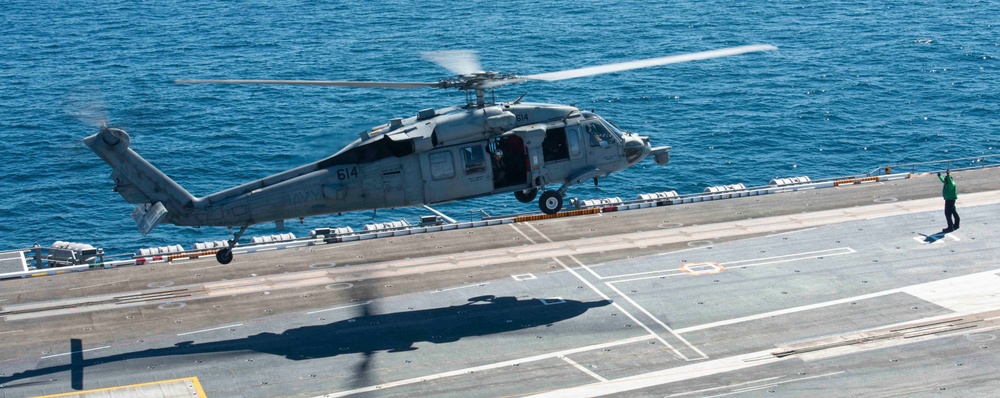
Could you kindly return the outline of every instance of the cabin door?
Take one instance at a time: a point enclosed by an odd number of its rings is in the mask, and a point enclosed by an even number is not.
[[[426,203],[436,203],[488,194],[492,192],[492,169],[488,167],[484,144],[478,143],[433,151],[421,156],[421,165],[424,172],[425,189],[424,193]]]

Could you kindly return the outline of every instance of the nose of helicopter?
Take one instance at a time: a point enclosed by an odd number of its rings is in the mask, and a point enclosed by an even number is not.
[[[650,138],[636,135],[631,135],[624,137],[624,152],[627,160],[630,165],[639,162],[649,155],[651,151],[651,146],[648,139]]]

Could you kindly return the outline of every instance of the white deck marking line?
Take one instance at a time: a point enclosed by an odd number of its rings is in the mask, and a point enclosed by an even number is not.
[[[776,387],[783,384],[812,379],[816,379],[823,377],[831,376],[843,373],[845,372],[843,370],[838,372],[833,372],[819,375],[802,377],[795,379],[790,379],[754,387],[747,387],[733,390],[724,394],[710,395],[702,398],[710,398],[723,397],[729,395],[741,394],[747,392],[770,387]],[[678,394],[675,394],[670,396],[672,397]],[[719,388],[725,388],[724,386]]]
[[[336,310],[349,308],[366,305],[370,303],[371,303],[371,301],[367,301],[363,303],[341,306],[308,312],[305,314],[309,315],[324,312]]]
[[[607,382],[608,380],[583,366],[569,358],[564,356],[559,356],[558,358],[566,362],[601,382]]]
[[[454,376],[466,375],[470,373],[512,366],[520,364],[555,358],[563,356],[639,342],[655,338],[655,335],[645,335],[626,339],[580,347],[544,354],[473,367],[461,369],[408,379],[380,384],[378,385],[326,394],[317,397],[329,398],[345,396],[380,390],[388,388],[436,380]]]
[[[805,260],[816,258],[856,253],[855,250],[849,247],[810,252],[748,260],[740,260],[731,262],[717,263],[720,265],[728,265],[746,262],[782,258],[787,259],[774,261],[749,264],[738,266],[742,268]],[[610,281],[614,283],[627,282],[642,280],[685,275],[687,274],[678,269],[665,269],[667,270],[652,271],[629,274],[618,275],[611,277],[601,278],[603,279],[622,278],[630,276],[655,274],[657,275],[645,277]],[[800,256],[810,254],[812,255],[801,257],[792,257],[795,256]],[[832,252],[840,249],[841,252]],[[581,266],[586,266],[581,263]]]
[[[736,387],[744,386],[748,385],[762,382],[766,382],[778,379],[785,377],[786,376],[776,376],[772,377],[766,378],[723,386],[703,389],[672,394],[666,397],[676,397],[707,392],[712,391]]]
[[[586,285],[593,291],[612,304],[616,308],[638,325],[644,329],[654,338],[661,342],[666,347],[675,353],[676,357],[686,360],[688,359],[674,347],[650,328],[618,304],[612,300],[588,281],[557,258],[553,258],[556,262]]]
[[[536,242],[522,231],[518,228],[516,227],[514,223],[510,223],[512,224],[506,224],[508,225],[521,235],[527,239],[527,240],[533,244],[537,244],[537,242]]]
[[[604,277],[600,278],[603,279],[622,278],[632,276],[654,274],[661,274],[654,277],[661,277],[676,276],[685,275],[685,273],[678,268],[671,268],[673,269],[668,269],[653,271],[642,272],[629,274],[624,274],[612,276]],[[642,279],[649,279],[647,278],[639,278]],[[616,282],[621,282],[619,281],[613,281]]]
[[[632,321],[639,325],[677,355],[680,358],[686,361],[692,360],[686,356],[669,343],[645,324],[612,300],[579,274],[557,258],[553,257],[556,262],[595,292],[613,304],[613,306],[629,317]],[[612,287],[619,294],[653,319],[662,325],[676,337],[692,348],[704,358],[708,358],[706,355],[675,333],[674,333],[656,318],[651,315],[643,308],[639,306],[623,294]],[[568,257],[589,270],[582,262],[571,255]],[[530,227],[547,240],[553,241],[529,224]],[[594,275],[600,278],[595,272]]]
[[[745,322],[805,311],[812,310],[845,303],[879,297],[901,292],[904,289],[894,289],[890,290],[852,297],[813,304],[779,310],[737,318],[714,322],[675,330],[676,333],[681,334]]]
[[[699,360],[710,358],[707,355],[684,338],[677,333],[671,328],[633,300],[611,284],[616,282],[606,282],[605,284],[643,313],[666,330],[675,337],[701,356],[701,358],[690,359],[685,356],[681,357],[688,361]]]
[[[583,263],[576,258],[574,258],[576,257],[571,255],[567,257],[569,258],[578,264],[584,269],[599,280],[605,279],[606,278],[598,274],[588,266]]]
[[[481,283],[461,286],[457,287],[442,289],[438,289],[434,291],[431,291],[430,294],[440,293],[442,292],[455,290],[473,287],[478,287],[487,285],[490,282],[485,282]]]
[[[181,336],[199,333],[217,330],[235,327],[242,326],[243,326],[242,322],[241,324],[237,324],[225,326],[223,326],[207,329],[200,330],[176,334],[177,337]]]
[[[216,268],[221,267],[227,266],[230,264],[217,264],[217,265],[201,268],[187,270],[190,271],[198,271]],[[199,261],[200,259],[198,260],[192,260],[186,261],[187,265],[194,261]]]
[[[745,267],[795,261],[814,258],[821,256],[830,256],[856,253],[856,251],[849,247],[845,247],[818,251],[798,253],[786,255],[735,261],[719,263],[721,265],[728,265],[767,260],[794,257],[790,259],[740,266]],[[667,276],[684,275],[675,268],[627,274],[623,274],[608,276],[602,276],[598,274],[594,270],[571,255],[569,257],[582,267],[600,280],[622,278],[632,276],[654,274],[667,274],[658,276]],[[705,247],[693,248],[667,253],[656,254],[657,256],[682,252],[692,250],[704,249]],[[836,251],[844,251],[846,252],[832,253]],[[803,257],[805,255],[812,255]]]
[[[362,243],[360,242],[355,242],[351,243],[342,243],[334,244],[329,247],[324,248],[314,249],[314,251],[321,251],[339,248],[356,245]]]
[[[729,372],[787,360],[795,356],[777,358],[771,354],[774,348],[767,350],[711,360],[696,362],[686,365],[607,381],[540,393],[532,396],[537,397],[565,397],[569,398],[592,397],[610,394],[628,395],[627,392],[666,384]],[[755,360],[762,357],[767,359]]]
[[[529,227],[529,228],[533,230],[546,240],[551,243],[555,243],[554,242],[553,240],[549,238],[528,222],[523,223]]]
[[[661,256],[674,254],[691,251],[700,250],[706,250],[712,246],[713,245],[708,245],[706,246],[702,246],[685,249],[678,250],[669,252],[659,253],[652,255],[651,256],[651,257],[656,256]]]
[[[747,392],[756,391],[777,386],[777,384],[766,384],[768,385],[763,385],[750,387],[734,390],[728,393],[721,394],[709,396],[704,398],[715,397],[720,397],[730,395],[739,394]]]
[[[785,232],[774,234],[764,236],[767,237],[773,237],[791,234],[802,232],[804,232],[817,229],[817,227],[810,227],[812,228],[808,228],[797,230],[796,230]]]
[[[111,282],[94,285],[79,287],[67,289],[70,291],[88,288],[109,285],[116,283],[124,283],[129,281],[130,280],[125,280],[123,281]]]
[[[103,347],[98,347],[84,350],[80,351],[76,351],[58,354],[51,355],[40,357],[40,359],[44,359],[56,357],[61,356],[70,355],[77,352],[81,353],[103,349],[109,348],[112,346],[101,346]]]
[[[0,334],[14,333],[24,331],[22,330],[13,330],[11,331],[6,331],[0,332]]]
[[[950,301],[951,297],[945,297],[944,294],[948,294],[948,285],[954,285],[959,279],[979,282],[977,288],[982,289],[996,289],[988,282],[993,282],[986,276],[998,277],[997,273],[1000,269],[996,269],[978,273],[892,289],[851,297],[774,311],[684,328],[675,330],[675,332],[681,334],[745,322],[811,310],[898,293],[905,293],[940,306],[954,310],[947,305],[954,303],[941,303],[934,301]],[[968,296],[974,293],[967,290],[963,290],[965,301],[973,301],[972,306],[983,306],[982,300],[970,300]],[[954,286],[949,287],[954,290]]]
[[[721,265],[732,265],[736,264],[786,258],[793,257],[798,257],[787,261],[795,261],[801,259],[807,259],[821,256],[825,256],[856,253],[856,251],[849,247],[842,247],[840,248],[829,249],[816,251],[796,253],[785,255],[734,261],[719,263]],[[775,263],[776,262],[766,262],[768,263],[754,264],[755,265],[759,265]],[[847,251],[840,253],[830,253],[837,251]],[[776,261],[780,263],[785,261]]]

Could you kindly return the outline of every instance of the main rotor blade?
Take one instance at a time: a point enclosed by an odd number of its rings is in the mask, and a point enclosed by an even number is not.
[[[743,46],[669,56],[649,59],[610,64],[560,71],[524,76],[519,77],[531,80],[554,81],[623,71],[684,62],[722,57],[761,51],[774,50],[778,48],[770,45],[749,45]]]
[[[458,75],[468,75],[478,73],[483,71],[480,65],[479,58],[475,51],[467,50],[445,50],[441,51],[425,52],[421,53],[421,57],[440,66],[452,73]]]
[[[363,81],[323,81],[301,80],[175,80],[175,84],[258,84],[281,85],[334,86],[360,87],[373,88],[409,88],[442,87],[440,82],[427,83],[419,82],[385,82]]]

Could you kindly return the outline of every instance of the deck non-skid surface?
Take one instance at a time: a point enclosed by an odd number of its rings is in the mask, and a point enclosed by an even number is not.
[[[505,225],[245,255],[226,266],[207,259],[0,282],[0,398],[65,393],[196,377],[207,396],[600,396],[862,396],[911,395],[984,396],[1000,389],[995,373],[1000,355],[1000,267],[996,223],[1000,208],[1000,169],[957,172],[962,229],[944,235],[940,182],[932,175],[899,181]]]

